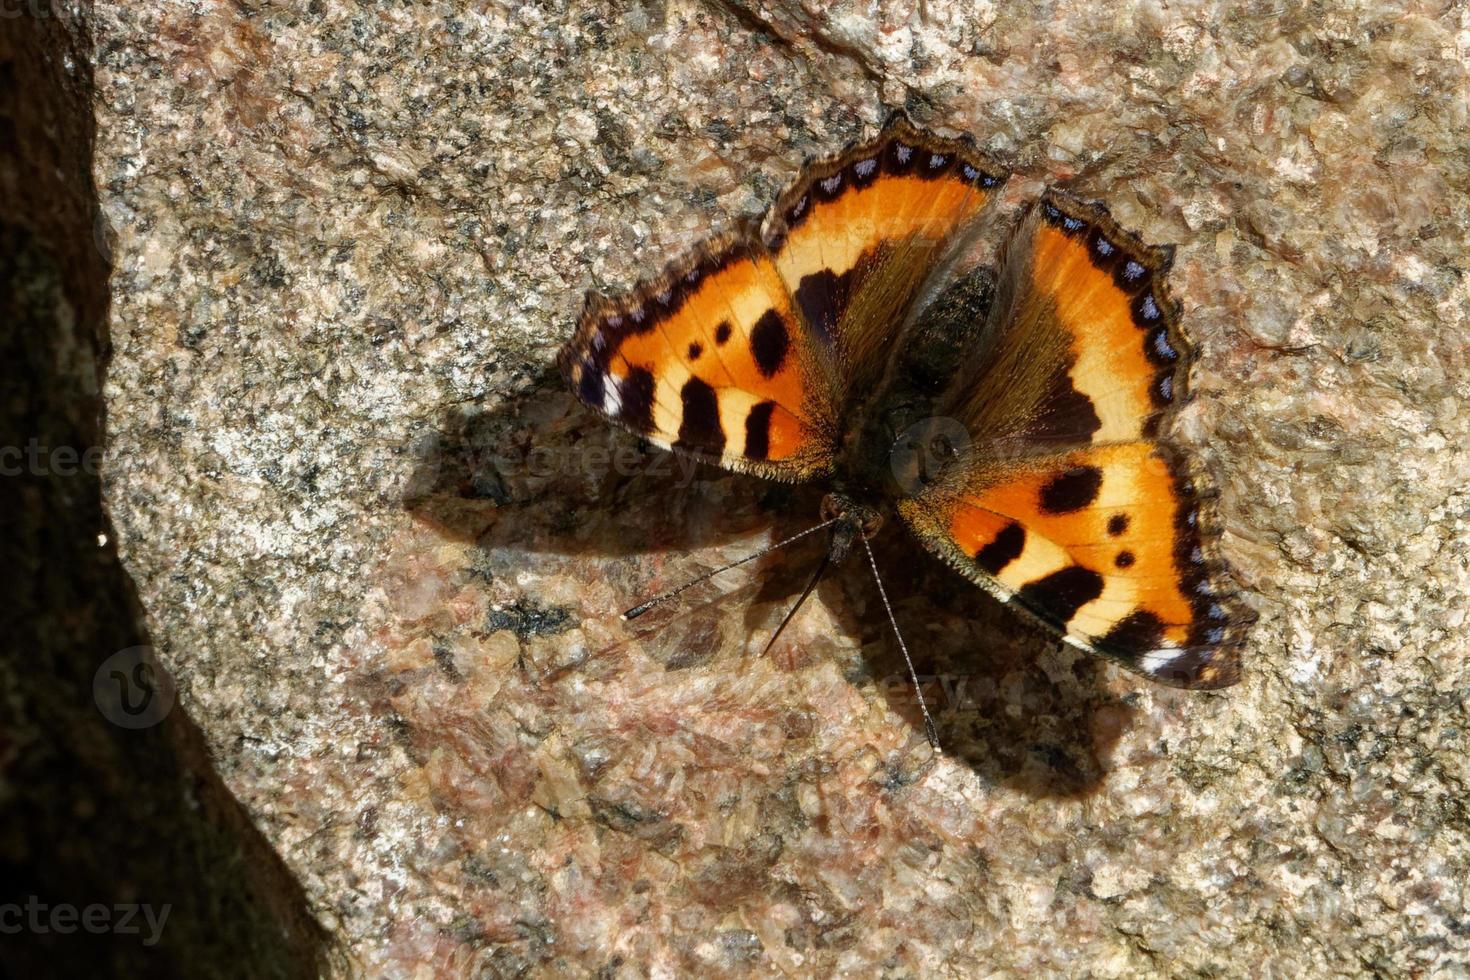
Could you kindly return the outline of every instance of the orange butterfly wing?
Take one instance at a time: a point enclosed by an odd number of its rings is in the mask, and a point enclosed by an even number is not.
[[[830,468],[836,422],[805,330],[771,258],[749,228],[709,242],[695,256],[614,300],[590,294],[577,332],[557,358],[563,374],[580,399],[613,421],[663,447],[681,450],[709,462],[784,480],[811,479]]]
[[[993,486],[951,497],[913,498],[900,502],[900,512],[913,529],[952,565],[1084,649],[1104,654],[1157,680],[1188,688],[1217,688],[1236,682],[1239,672],[1239,649],[1252,616],[1233,596],[1224,567],[1209,542],[1214,531],[1211,512],[1203,506],[1198,487],[1178,458],[1163,447],[1136,442],[1100,446],[1031,462]]]
[[[658,277],[612,299],[589,295],[578,329],[557,357],[563,376],[582,400],[608,418],[655,443],[728,468],[788,481],[812,480],[831,473],[840,442],[845,394],[858,379],[878,372],[935,255],[978,210],[1004,177],[966,141],[948,140],[915,128],[897,114],[875,139],[810,165],[767,214],[759,230],[747,225],[707,243]]]
[[[1182,462],[1184,456],[1156,437],[1162,420],[1184,393],[1190,354],[1164,283],[1170,252],[1149,248],[1118,227],[1105,211],[1051,191],[1025,218],[1008,250],[976,379],[953,390],[940,408],[963,423],[977,441],[943,479],[898,503],[901,514],[924,542],[959,570],[1063,635],[1070,644],[1107,655],[1162,682],[1199,689],[1226,686],[1239,678],[1239,649],[1254,615],[1235,596],[1215,542],[1218,535],[1204,475]]]
[[[806,323],[838,366],[832,382],[842,403],[869,393],[889,363],[916,304],[953,247],[966,241],[965,233],[1008,177],[1004,169],[979,151],[970,138],[946,139],[911,125],[902,113],[895,113],[875,140],[850,148],[837,157],[809,165],[800,181],[780,198],[763,221],[763,235],[777,267]]]

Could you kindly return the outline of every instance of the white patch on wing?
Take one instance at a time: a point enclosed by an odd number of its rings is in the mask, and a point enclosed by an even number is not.
[[[604,377],[602,404],[601,408],[609,417],[616,418],[620,415],[622,408],[622,400],[620,388],[620,379],[610,373]]]
[[[1150,651],[1144,655],[1141,661],[1142,668],[1147,672],[1157,674],[1180,657],[1183,651],[1177,648],[1161,648]]]

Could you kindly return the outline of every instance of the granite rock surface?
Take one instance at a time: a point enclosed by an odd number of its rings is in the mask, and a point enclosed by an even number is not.
[[[361,971],[373,975],[986,974],[1455,973],[1470,955],[1466,614],[1470,607],[1470,375],[1467,370],[1470,13],[1453,3],[1233,4],[678,2],[513,5],[193,2],[95,5],[98,151],[94,168],[114,253],[105,494],[156,645],[229,786],[303,885],[317,918]],[[944,756],[928,749],[875,593],[856,566],[830,581],[767,656],[760,652],[816,557],[809,547],[727,573],[677,606],[625,625],[619,609],[811,522],[816,495],[680,464],[610,430],[563,393],[547,367],[589,287],[625,287],[722,225],[762,209],[803,161],[870,131],[889,105],[976,139],[1017,168],[1012,204],[1052,181],[1103,201],[1149,240],[1179,244],[1172,284],[1201,353],[1194,401],[1173,430],[1220,474],[1227,552],[1261,617],[1242,684],[1217,695],[1167,691],[1060,648],[890,532],[878,552],[940,721]]]
[[[29,1],[0,5],[0,434],[0,566],[5,572],[0,625],[0,976],[207,977],[237,975],[246,957],[258,978],[314,977],[331,952],[298,881],[216,773],[203,735],[183,711],[167,711],[161,682],[150,696],[115,681],[134,679],[119,666],[155,667],[132,581],[120,563],[102,500],[102,378],[108,347],[109,249],[91,180],[94,129],[90,20],[82,5]]]

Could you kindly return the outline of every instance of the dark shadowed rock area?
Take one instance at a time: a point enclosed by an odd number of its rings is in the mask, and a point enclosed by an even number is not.
[[[299,883],[214,770],[204,734],[183,711],[168,711],[165,677],[122,693],[112,672],[131,684],[136,665],[153,666],[139,598],[117,558],[114,532],[101,504],[102,376],[108,352],[109,240],[101,223],[91,178],[94,100],[88,22],[78,7],[29,1],[0,7],[0,358],[6,370],[0,401],[0,560],[7,572],[0,624],[0,958],[2,976],[311,977],[342,958],[313,919]]]
[[[303,892],[315,921],[364,975],[1004,975],[1453,974],[1470,953],[1466,615],[1470,605],[1467,220],[1470,23],[1454,4],[1279,5],[698,2],[527,5],[239,2],[98,3],[95,15],[95,181],[113,261],[107,281],[104,499],[152,641],[224,784]],[[939,719],[944,756],[929,751],[873,586],[855,565],[827,582],[768,656],[760,651],[817,557],[808,546],[746,566],[630,625],[617,614],[637,600],[811,523],[819,493],[685,466],[612,430],[564,393],[549,366],[589,287],[617,290],[772,199],[807,158],[870,132],[892,105],[924,124],[966,131],[1017,169],[1003,204],[1014,209],[1050,181],[1102,200],[1149,241],[1178,243],[1171,283],[1201,354],[1192,402],[1173,428],[1219,474],[1225,549],[1260,616],[1241,685],[1210,695],[1160,689],[1037,634],[894,531],[877,548]]]

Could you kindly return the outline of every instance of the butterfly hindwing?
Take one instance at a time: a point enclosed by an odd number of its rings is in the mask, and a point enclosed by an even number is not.
[[[1157,432],[1171,407],[1186,395],[1188,348],[1164,280],[1172,254],[1144,244],[1120,228],[1102,208],[1049,191],[1023,219],[1004,255],[995,301],[973,357],[973,374],[960,378],[940,405],[940,413],[962,422],[974,441],[945,477],[898,504],[900,512],[922,540],[959,570],[1083,648],[1105,654],[1160,681],[1197,689],[1224,686],[1238,678],[1239,647],[1252,614],[1234,598],[1223,563],[1215,556],[1215,532],[1203,473],[1191,473]]]
[[[935,493],[900,502],[900,511],[912,528],[954,567],[1082,647],[1109,656],[1160,681],[1186,687],[1211,688],[1232,684],[1238,677],[1238,649],[1251,614],[1225,588],[1223,566],[1214,552],[1212,518],[1193,477],[1172,451],[1148,442],[1100,445],[996,467],[995,482],[953,494]]]

